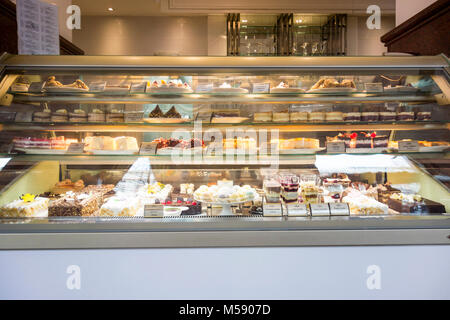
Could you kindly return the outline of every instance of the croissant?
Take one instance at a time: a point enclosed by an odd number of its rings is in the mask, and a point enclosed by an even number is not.
[[[58,81],[56,81],[55,76],[49,76],[45,84],[45,86],[60,87],[64,86],[63,85],[63,84]]]

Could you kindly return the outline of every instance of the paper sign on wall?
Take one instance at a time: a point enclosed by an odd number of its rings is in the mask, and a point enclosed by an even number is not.
[[[38,54],[55,55],[60,55],[58,21],[58,9],[56,5],[37,0],[17,0],[16,4],[18,33],[18,50],[19,54],[27,54],[34,55]]]

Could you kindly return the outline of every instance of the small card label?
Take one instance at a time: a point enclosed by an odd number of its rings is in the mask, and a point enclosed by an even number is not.
[[[333,215],[339,216],[337,215],[348,215],[350,214],[348,204],[346,203],[329,203],[330,213],[333,217]]]
[[[383,92],[383,84],[381,83],[365,83],[364,86],[366,91],[369,92]]]
[[[327,142],[327,153],[345,153],[345,143],[342,141],[335,141],[331,142]]]
[[[139,154],[142,155],[156,155],[157,143],[153,142],[142,142]]]
[[[135,122],[142,122],[143,118],[143,112],[132,112],[130,113],[125,113],[124,116],[124,120],[126,123]]]
[[[210,84],[199,84],[196,89],[196,92],[200,93],[207,92],[211,92],[213,88],[213,84],[212,83]]]
[[[294,203],[288,203],[286,204],[287,214],[289,216],[308,216],[309,214],[306,204]]]
[[[70,144],[67,150],[67,153],[82,153],[84,152],[84,148],[85,144],[83,143],[70,143]]]
[[[269,93],[270,88],[270,84],[268,83],[254,83],[252,87],[252,92],[255,93]]]
[[[310,204],[311,214],[313,216],[329,216],[330,214],[330,212],[329,207],[327,203],[321,203],[319,204]]]
[[[282,216],[282,210],[281,203],[264,203],[263,206],[263,215],[266,216]]]
[[[32,82],[29,87],[28,92],[41,92],[44,84],[43,82]]]
[[[164,206],[160,204],[151,204],[149,205],[145,205],[144,208],[144,217],[155,218],[160,218],[164,217]]]
[[[398,144],[399,152],[412,152],[417,151],[419,150],[419,146],[417,141],[399,141]]]
[[[105,88],[106,84],[106,81],[102,81],[104,82],[93,82],[89,84],[89,91],[92,92],[103,92]]]
[[[148,83],[146,82],[136,82],[131,84],[130,93],[145,93],[147,86]]]

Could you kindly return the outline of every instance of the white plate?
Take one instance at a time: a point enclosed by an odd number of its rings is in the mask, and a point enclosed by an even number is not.
[[[354,88],[348,88],[344,87],[346,88],[327,88],[311,89],[306,92],[311,93],[343,93],[350,92],[354,92],[357,90]]]
[[[164,209],[164,216],[180,216],[182,211],[185,211],[189,209],[188,207],[184,206],[164,206],[163,211]],[[171,211],[172,210],[174,211]]]
[[[386,151],[389,149],[386,147],[384,148],[348,148],[346,149],[346,153],[381,153]]]
[[[218,88],[214,88],[210,91],[213,93],[235,93],[233,94],[240,93],[248,93],[248,91],[247,89],[239,88],[222,88],[216,87]]]
[[[44,91],[52,93],[52,92],[56,93],[73,92],[87,92],[90,90],[88,89],[79,88],[75,87],[44,87],[43,89]]]
[[[154,93],[166,93],[170,94],[177,93],[193,93],[193,91],[191,88],[177,87],[151,87],[147,89],[147,92]]]
[[[279,150],[279,154],[287,154],[285,155],[294,154],[313,154],[326,149],[327,148],[321,148],[315,149],[311,148],[307,149],[308,148],[304,148],[302,149],[281,149]]]
[[[275,87],[270,89],[270,93],[304,93],[305,91],[304,89],[298,88],[279,88]]]
[[[149,123],[179,123],[190,122],[193,120],[189,118],[143,118],[143,121]]]
[[[140,151],[137,149],[133,150],[85,150],[88,152],[93,154],[104,155],[130,155],[135,154]]]
[[[49,155],[55,155],[64,154],[68,151],[65,149],[50,149],[30,148],[13,148],[16,150],[25,152],[26,154],[30,154]]]

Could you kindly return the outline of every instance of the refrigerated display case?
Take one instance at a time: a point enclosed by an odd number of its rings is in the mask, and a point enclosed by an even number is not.
[[[446,56],[417,57],[176,57],[112,56],[21,56],[5,54],[1,57],[0,116],[2,164],[0,175],[0,249],[19,249],[217,247],[427,244],[449,244],[450,200],[448,185],[449,151],[449,65]]]

